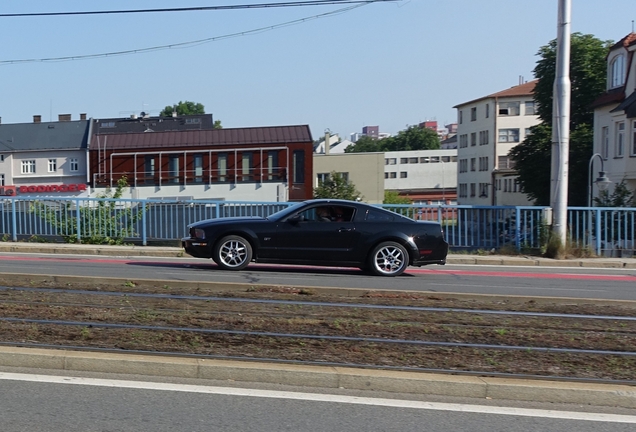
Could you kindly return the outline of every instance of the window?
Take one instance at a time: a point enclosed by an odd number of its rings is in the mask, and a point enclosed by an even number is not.
[[[388,178],[391,179],[395,179],[396,177],[396,172],[388,172],[390,173],[386,173],[384,174],[388,174]]]
[[[0,154],[0,162],[4,162],[4,155],[2,154]]]
[[[79,170],[79,160],[76,158],[71,158],[69,159],[70,171],[73,172],[78,172]]]
[[[438,156],[432,156],[430,159],[431,163],[439,163],[440,161],[440,157]]]
[[[226,182],[227,180],[228,168],[228,157],[227,153],[219,153],[217,161],[218,167],[218,181],[222,182]]]
[[[462,148],[466,148],[468,145],[468,136],[467,134],[463,134],[459,136],[459,147]]]
[[[489,130],[479,131],[479,145],[488,145],[489,143]]]
[[[36,172],[35,165],[35,160],[24,160],[22,161],[21,162],[21,174],[33,174]]]
[[[390,165],[395,165],[397,161],[396,158],[388,158],[386,159],[385,160],[385,164]]]
[[[0,174],[0,186],[5,186],[5,176],[4,174]]]
[[[520,102],[501,102],[499,105],[499,116],[516,116],[520,115]]]
[[[407,178],[407,172],[400,172],[400,178]]]
[[[400,158],[400,164],[408,164],[408,158]]]
[[[247,152],[242,154],[242,163],[241,167],[242,181],[248,181],[252,180],[252,174],[251,176],[253,158],[253,154],[251,152]]]
[[[479,171],[488,171],[489,167],[489,164],[488,157],[480,157],[479,160]]]
[[[625,77],[625,58],[623,54],[616,57],[612,62],[610,68],[611,73],[610,80],[611,88],[621,87],[624,83]]]
[[[486,104],[485,107],[485,117],[488,118],[489,118],[490,105],[488,104]]]
[[[100,128],[114,128],[115,126],[115,122],[111,121],[112,122],[104,122],[100,123]]]
[[[475,197],[476,195],[476,185],[475,183],[471,183],[470,186],[470,195],[471,197]]]
[[[480,183],[479,186],[480,191],[479,196],[482,198],[487,198],[489,195],[489,183]]]
[[[525,105],[525,115],[535,115],[535,102],[533,101],[526,101],[524,105]]]
[[[366,221],[373,222],[389,222],[394,220],[394,217],[389,213],[382,212],[377,210],[369,210],[366,216]]]
[[[631,152],[630,156],[636,156],[636,121],[634,121],[632,125],[632,133]]]
[[[519,142],[519,129],[517,128],[515,129],[499,129],[498,133],[499,137],[498,141],[501,142]]]
[[[201,119],[199,118],[186,118],[186,124],[199,124],[201,123]]]
[[[169,181],[172,183],[179,183],[179,156],[174,156],[174,155],[169,157],[168,166],[169,164]]]
[[[144,165],[144,171],[145,183],[148,184],[153,184],[154,182],[155,170],[155,160],[154,156],[145,156]]]
[[[461,109],[459,112],[459,124],[463,124],[463,112]]]
[[[428,163],[430,162],[430,158],[428,157],[421,157],[420,159],[420,163]]]
[[[451,161],[451,157],[449,156],[442,156],[441,159],[441,161],[445,163],[449,163]]]
[[[459,197],[462,198],[466,198],[467,196],[467,184],[463,183],[460,183],[459,186]]]
[[[57,170],[57,163],[56,159],[49,159],[48,162],[48,171],[49,173],[56,172]]]
[[[512,159],[511,159],[507,156],[499,156],[498,159],[498,169],[514,169],[514,163]]]
[[[410,157],[409,159],[409,163],[412,164],[417,164],[418,162],[418,158],[416,157]]]
[[[471,146],[476,146],[477,142],[477,136],[476,132],[472,132],[474,133],[471,133]]]
[[[294,150],[293,155],[293,169],[294,171],[293,182],[297,184],[301,184],[305,182],[305,150]]]
[[[459,162],[459,172],[462,173],[469,171],[467,169],[468,166],[467,161],[468,163],[467,159],[460,159]]]
[[[620,122],[616,124],[616,130],[615,153],[615,157],[623,157],[624,153],[625,128],[625,122]]]
[[[472,108],[471,109],[471,121],[476,121],[477,117],[477,109],[478,108],[474,107]]]
[[[470,171],[476,171],[476,158],[471,158],[470,161]]]
[[[317,176],[317,180],[318,184],[322,183],[329,179],[330,175],[330,173],[318,173]],[[386,177],[386,172],[385,174],[385,179]]]
[[[203,155],[199,154],[195,154],[193,157],[194,178],[194,182],[197,183],[202,183],[203,181]]]
[[[269,151],[268,153],[267,166],[268,180],[273,180],[279,177],[275,175],[275,171],[279,168],[279,153],[276,151]]]
[[[607,127],[603,127],[601,133],[601,151],[603,159],[608,159],[609,155],[609,128]]]

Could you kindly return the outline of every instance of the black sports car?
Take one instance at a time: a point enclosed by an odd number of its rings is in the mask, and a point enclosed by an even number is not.
[[[448,248],[440,224],[435,222],[416,221],[387,210],[358,202],[342,200],[318,199],[298,203],[265,218],[261,217],[220,218],[200,221],[188,226],[190,236],[182,239],[182,246],[189,255],[202,258],[211,258],[222,268],[228,270],[242,270],[251,262],[358,267],[380,276],[396,276],[402,274],[409,265],[445,264]]]

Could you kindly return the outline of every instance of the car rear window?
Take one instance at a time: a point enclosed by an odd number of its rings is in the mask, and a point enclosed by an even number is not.
[[[365,220],[369,222],[389,222],[394,220],[394,216],[389,213],[381,211],[371,209],[368,212]]]

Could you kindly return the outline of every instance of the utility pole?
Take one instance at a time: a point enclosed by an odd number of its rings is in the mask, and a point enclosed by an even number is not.
[[[554,84],[553,105],[553,121],[551,167],[551,188],[550,199],[553,212],[553,234],[560,239],[562,248],[565,247],[567,236],[567,216],[569,149],[570,105],[571,85],[569,73],[570,51],[571,0],[559,0],[557,33],[556,71]]]

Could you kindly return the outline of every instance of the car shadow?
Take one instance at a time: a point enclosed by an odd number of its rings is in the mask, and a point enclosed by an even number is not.
[[[176,268],[185,268],[209,271],[210,270],[225,272],[229,274],[247,274],[256,272],[263,273],[311,274],[318,275],[336,275],[361,276],[378,277],[355,267],[333,267],[300,265],[262,264],[251,264],[245,269],[238,272],[229,270],[220,269],[218,265],[211,261],[204,262],[200,264],[190,262],[181,264],[177,263],[145,262],[128,262],[127,265],[147,267]],[[405,273],[400,276],[413,276]]]

